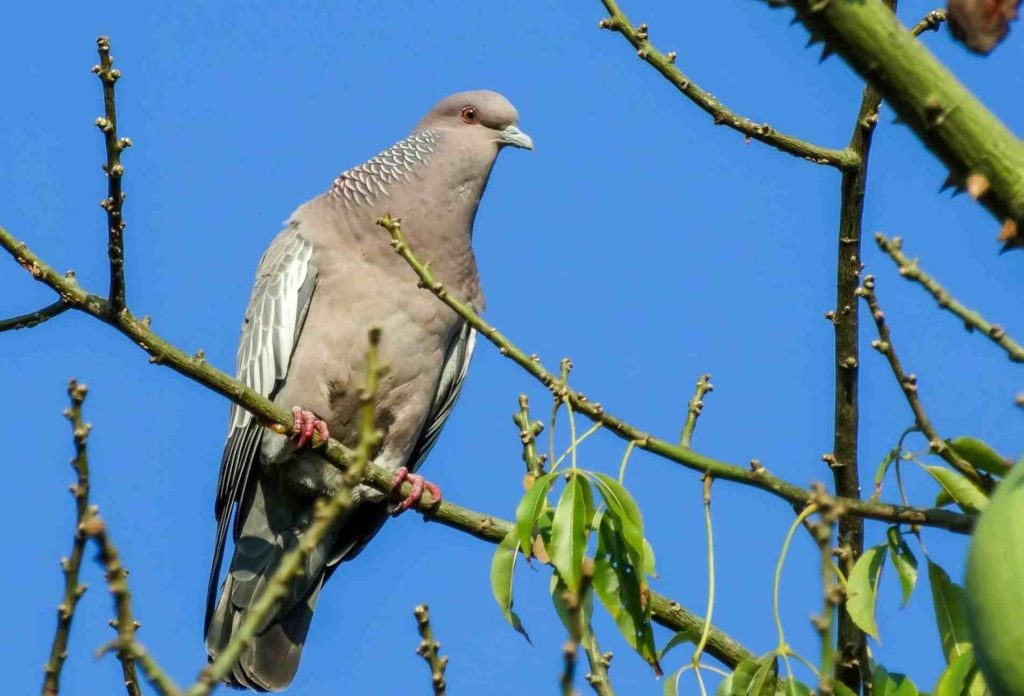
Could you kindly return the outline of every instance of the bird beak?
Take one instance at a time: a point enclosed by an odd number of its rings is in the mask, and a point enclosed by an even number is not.
[[[509,145],[530,150],[534,149],[533,139],[514,125],[510,125],[499,131],[498,142],[503,145]]]

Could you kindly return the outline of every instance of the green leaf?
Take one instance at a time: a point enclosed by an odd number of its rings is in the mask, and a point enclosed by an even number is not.
[[[656,671],[660,671],[650,618],[649,605],[645,600],[641,583],[641,573],[627,552],[622,533],[617,527],[618,519],[612,515],[605,514],[601,516],[594,566],[593,586],[598,598],[612,617],[628,644],[636,650]]]
[[[570,613],[565,599],[565,595],[568,590],[566,586],[557,573],[552,573],[550,588],[551,598],[557,614],[567,631],[571,632],[575,629],[570,625]],[[593,593],[589,591],[584,598],[583,608],[584,616],[588,626],[590,623],[593,611]]]
[[[958,504],[964,512],[973,513],[981,512],[988,503],[988,498],[985,493],[972,482],[957,472],[941,466],[925,466],[926,469],[940,485],[945,492]]]
[[[934,503],[934,507],[940,508],[954,503],[953,498],[947,493],[945,489],[940,489],[936,495]]]
[[[919,696],[919,692],[912,680],[902,674],[895,673],[889,674],[882,665],[876,665],[872,679],[874,690],[874,696]]]
[[[773,663],[774,653],[769,654],[757,660],[743,660],[736,667],[734,671],[721,682],[716,692],[716,696],[774,696],[774,679],[766,683],[763,679],[760,684],[761,691],[756,691],[752,688],[755,680],[766,664],[771,667]]]
[[[519,542],[516,530],[512,529],[498,546],[492,560],[490,576],[492,592],[507,621],[511,624],[514,629],[525,637],[529,643],[530,639],[524,628],[519,617],[512,609],[513,600],[512,595],[514,570]]]
[[[636,567],[644,568],[644,538],[642,517],[639,507],[626,489],[613,478],[597,472],[589,472],[588,474],[597,486],[608,508],[607,512],[617,518],[619,528]]]
[[[525,493],[516,510],[516,525],[520,547],[528,560],[532,555],[532,535],[538,517],[544,509],[547,502],[547,494],[556,479],[556,474],[548,473],[535,480],[533,484]]]
[[[972,648],[968,646],[946,669],[940,676],[933,690],[933,696],[962,696],[968,684],[968,677],[975,666],[975,662]]]
[[[789,696],[814,696],[814,692],[805,684],[791,677],[786,679],[781,688],[776,692]]]
[[[880,496],[883,482],[888,470],[892,464],[898,458],[900,451],[900,447],[895,447],[887,453],[876,470],[874,481],[874,491],[871,497],[872,501]]]
[[[657,578],[655,554],[653,548],[647,539],[645,537],[643,541],[644,561],[644,574]]]
[[[1011,467],[1011,462],[1000,455],[986,443],[976,438],[962,436],[947,442],[955,453],[978,469],[1000,477],[1005,476]]]
[[[967,631],[963,588],[952,582],[944,569],[928,560],[928,573],[939,635],[944,656],[948,665],[960,657],[970,648],[970,642]]]
[[[878,630],[875,619],[875,608],[879,581],[885,558],[886,547],[882,544],[867,549],[854,565],[847,582],[847,609],[852,619],[861,630],[879,640]]]
[[[568,587],[574,592],[579,591],[583,558],[587,541],[585,493],[583,489],[587,484],[583,476],[573,475],[569,479],[561,495],[554,514],[552,526],[550,543],[547,548],[552,563]]]
[[[670,650],[679,645],[686,643],[696,644],[699,639],[699,635],[696,635],[688,631],[679,631],[674,634],[660,651],[658,655],[660,661]]]
[[[852,690],[843,683],[836,680],[833,684],[833,696],[858,696]]]
[[[887,535],[889,554],[898,575],[902,591],[902,606],[906,605],[915,587],[918,575],[917,560],[900,531],[898,526],[890,526]]]
[[[777,659],[776,654],[772,652],[758,659],[758,668],[744,692],[744,696],[765,696],[776,693],[775,684],[777,680]]]

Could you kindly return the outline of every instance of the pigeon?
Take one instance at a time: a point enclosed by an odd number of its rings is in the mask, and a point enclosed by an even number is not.
[[[215,499],[217,527],[205,616],[205,646],[211,661],[227,646],[284,555],[298,544],[313,517],[317,500],[337,489],[342,473],[309,450],[314,434],[353,447],[358,439],[359,390],[365,374],[368,328],[381,328],[380,360],[387,365],[374,398],[375,422],[384,434],[373,461],[395,471],[395,491],[408,479],[413,492],[397,505],[381,492],[361,484],[352,490],[353,503],[306,561],[302,572],[290,581],[286,597],[263,622],[225,682],[256,691],[280,691],[293,681],[320,591],[341,562],[355,558],[390,516],[416,504],[425,488],[439,501],[440,490],[415,473],[431,450],[458,397],[473,353],[476,332],[447,306],[417,288],[416,276],[390,246],[390,236],[375,223],[385,212],[408,221],[407,241],[449,291],[482,312],[485,306],[472,247],[473,222],[497,155],[505,146],[533,149],[532,139],[518,128],[518,112],[504,96],[490,90],[455,93],[433,107],[410,134],[365,163],[339,174],[327,191],[298,207],[262,257],[242,327],[235,374],[242,383],[294,412],[291,436],[264,428],[240,406],[232,406]],[[229,528],[234,552],[221,585],[220,573]]]

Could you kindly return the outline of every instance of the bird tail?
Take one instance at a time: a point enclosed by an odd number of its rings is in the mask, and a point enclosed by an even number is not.
[[[312,501],[292,498],[282,486],[260,472],[250,495],[239,507],[238,514],[243,517],[230,566],[215,606],[207,619],[205,641],[208,656],[211,661],[221,654],[247,618],[284,555],[298,544],[312,516]],[[334,543],[336,532],[329,534],[308,557],[301,572],[289,582],[284,600],[258,625],[254,636],[225,680],[228,685],[261,692],[282,690],[287,687],[295,676],[316,603],[323,585],[329,560],[328,554]],[[211,593],[216,588],[214,579]]]

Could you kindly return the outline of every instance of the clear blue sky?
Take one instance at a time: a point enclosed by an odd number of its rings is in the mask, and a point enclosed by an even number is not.
[[[102,112],[98,81],[90,73],[97,34],[110,34],[123,79],[118,87],[122,130],[137,146],[126,154],[127,283],[130,305],[169,339],[229,370],[256,261],[293,207],[326,188],[338,171],[363,161],[405,134],[436,100],[458,89],[495,88],[513,100],[538,150],[502,154],[476,222],[476,246],[492,322],[551,366],[571,354],[576,385],[617,413],[661,436],[677,434],[696,376],[711,371],[715,386],[694,439],[697,449],[741,465],[753,457],[800,485],[829,477],[819,455],[832,447],[832,330],[822,316],[832,303],[839,176],[717,127],[637,58],[621,38],[596,29],[603,10],[595,0],[528,7],[520,3],[199,3],[12,4],[5,12],[6,75],[0,119],[0,222],[60,269],[74,267],[85,287],[104,292],[106,278],[101,139],[91,121]],[[0,634],[9,694],[37,690],[62,587],[57,560],[69,550],[73,516],[64,387],[71,375],[89,384],[93,490],[129,568],[142,640],[180,682],[189,682],[205,661],[201,637],[206,575],[213,534],[212,501],[228,407],[221,398],[149,362],[138,348],[94,320],[68,314],[40,329],[0,336],[0,387],[6,480],[0,494],[7,571],[0,575],[6,628]],[[507,628],[488,590],[491,546],[409,515],[391,522],[363,555],[335,576],[321,599],[293,693],[428,693],[427,670],[415,654],[414,604],[430,603],[453,694],[484,686],[494,696],[555,688],[565,636],[547,600],[548,571],[518,573],[518,608],[534,640],[533,648]],[[738,111],[824,145],[843,146],[853,126],[862,84],[838,58],[820,64],[801,27],[788,27],[789,15],[752,2],[704,3],[627,0],[625,7],[695,80]],[[996,256],[997,224],[968,199],[936,194],[945,171],[884,108],[876,139],[864,226],[905,237],[907,248],[964,300],[1023,336],[1021,253]],[[1022,376],[1000,351],[941,313],[868,242],[864,250],[902,355],[940,432],[983,436],[1011,456],[1020,451],[1021,417],[1011,403]],[[510,419],[518,392],[527,391],[540,412],[549,410],[545,393],[488,345],[482,345],[460,403],[425,470],[452,501],[510,518],[521,493],[520,447]],[[770,600],[772,569],[792,512],[786,504],[751,490],[722,482],[713,487],[719,594],[714,621],[759,653],[775,647]],[[638,453],[626,479],[644,509],[661,575],[654,588],[702,612],[707,580],[698,476]],[[943,664],[925,582],[902,611],[891,568],[883,579],[877,659],[930,689]],[[1019,27],[988,61],[968,55],[943,32],[923,38],[1018,133],[1024,45]],[[118,665],[91,653],[110,639],[110,602],[92,562],[83,571],[91,587],[76,617],[64,683],[66,694],[116,694]],[[863,333],[862,456],[865,481],[911,417],[867,330]],[[817,646],[807,618],[821,603],[815,551],[807,538],[796,537],[780,601],[790,642],[813,657]],[[621,694],[660,693],[660,685],[598,611],[601,644],[616,654],[611,675]],[[52,301],[16,265],[0,263],[0,313],[13,315]],[[617,465],[624,443],[600,434],[582,449],[582,465],[607,471]],[[929,550],[960,580],[965,542],[926,531]],[[902,2],[901,18],[915,23],[934,3]],[[934,495],[933,485],[910,471],[911,489],[923,503]],[[684,649],[665,661],[669,671],[686,662]],[[870,524],[868,543],[881,541],[885,526]]]

